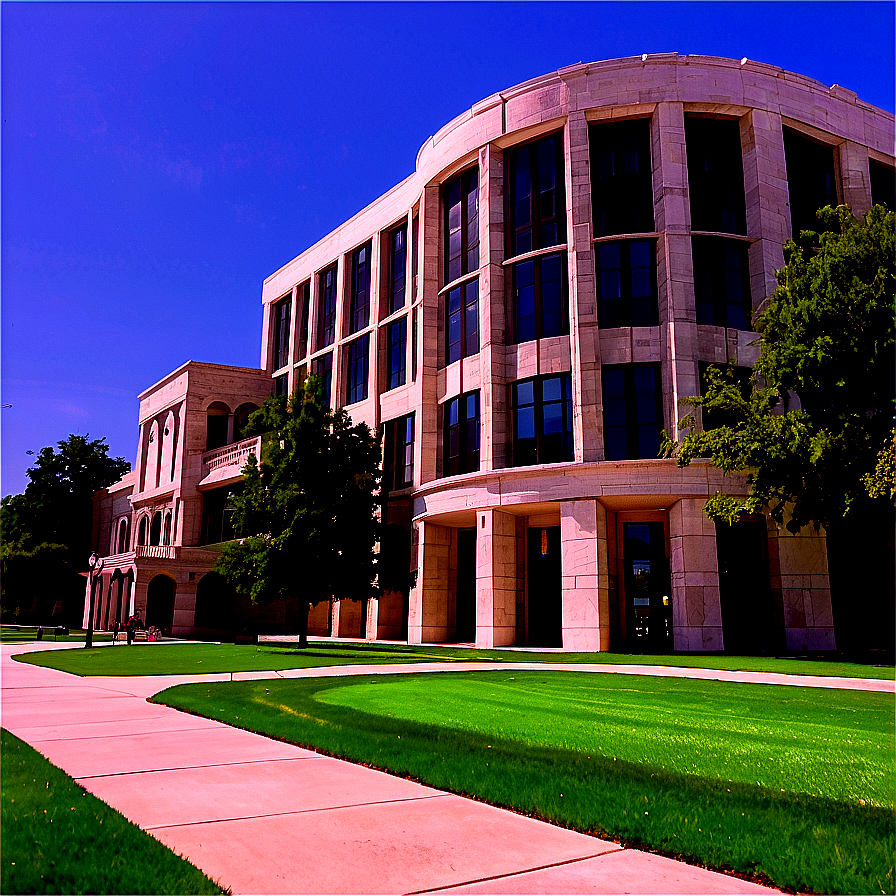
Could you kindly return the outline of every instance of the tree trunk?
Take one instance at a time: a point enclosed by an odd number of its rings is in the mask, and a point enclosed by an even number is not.
[[[299,635],[298,648],[304,648],[308,646],[308,641],[307,637],[308,629],[308,619],[310,611],[310,604],[304,601],[300,603],[298,618],[299,618]]]

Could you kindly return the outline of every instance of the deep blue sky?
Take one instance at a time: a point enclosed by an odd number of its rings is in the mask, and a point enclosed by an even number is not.
[[[188,359],[256,366],[260,356],[260,293],[263,279],[410,173],[419,147],[438,128],[485,96],[572,63],[667,51],[753,58],[857,91],[861,99],[894,110],[894,7],[893,3],[724,3],[274,4],[30,4],[2,3],[2,404],[2,481],[2,494],[22,491],[32,452],[75,433],[108,438],[112,453],[133,462],[137,437],[137,394]]]

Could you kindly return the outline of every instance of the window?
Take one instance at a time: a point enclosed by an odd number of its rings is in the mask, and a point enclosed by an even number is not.
[[[367,327],[369,320],[370,286],[370,264],[371,244],[368,243],[352,252],[352,273],[350,311],[351,316],[350,325],[350,332],[354,333]]]
[[[389,303],[389,314],[394,313],[404,306],[405,302],[407,249],[407,225],[405,224],[392,231],[389,236],[390,258]]]
[[[412,485],[414,476],[414,414],[410,414],[387,422],[385,427],[386,435],[385,460],[387,468],[384,478],[387,489],[403,489]]]
[[[369,335],[365,335],[346,346],[348,372],[347,393],[347,404],[352,404],[367,399],[368,390],[369,354]]]
[[[662,425],[660,364],[629,364],[602,367],[605,442],[606,460],[654,458],[658,455]]]
[[[319,300],[317,330],[317,348],[320,349],[332,344],[335,338],[337,275],[337,267],[334,265],[319,274]]]
[[[407,331],[407,318],[403,317],[388,326],[388,389],[393,389],[406,383]]]
[[[655,240],[635,240],[596,244],[595,248],[599,307],[599,324],[601,328],[658,326]]]
[[[894,169],[869,159],[869,166],[872,203],[882,205],[892,211],[896,205],[896,176],[894,176]]]
[[[574,459],[573,444],[571,383],[571,374],[539,377],[512,384],[513,436],[513,466],[520,466],[570,461]]]
[[[529,259],[513,265],[513,282],[515,333],[516,342],[521,343],[535,339],[568,334],[569,330],[569,319],[566,286],[566,257],[564,252]]]
[[[273,363],[275,371],[287,365],[289,361],[289,345],[291,310],[291,294],[276,303],[273,310],[274,318],[274,354]]]
[[[273,394],[276,396],[283,396],[288,394],[288,374],[283,374],[274,378],[273,383]]]
[[[654,228],[652,175],[650,152],[650,127],[647,119],[596,124],[589,127],[594,237],[617,234],[653,232]]]
[[[479,391],[474,391],[451,400],[445,404],[444,417],[444,443],[443,464],[444,476],[450,476],[479,470],[480,433],[479,410]]]
[[[748,253],[747,245],[742,242],[711,237],[693,237],[692,242],[697,323],[750,330],[752,309],[749,278]]]
[[[712,409],[701,407],[703,428],[705,432],[724,426],[735,426],[742,418],[734,409]],[[750,368],[732,366],[728,368],[740,392],[741,397],[748,399],[750,394],[751,378],[752,372]],[[723,365],[713,364],[706,362],[699,362],[700,389],[701,395],[705,395],[708,388],[707,370],[711,367],[722,371],[726,369]]]
[[[513,150],[509,154],[508,189],[511,224],[508,233],[508,251],[511,258],[537,249],[565,243],[565,216],[562,135],[556,134]]]
[[[478,279],[474,279],[449,291],[445,297],[446,319],[446,364],[450,364],[462,358],[476,354],[479,350],[478,309]]]
[[[479,214],[478,169],[474,168],[448,184],[445,191],[445,230],[447,241],[445,256],[446,269],[445,282],[450,283],[469,273],[477,271],[479,267]]]
[[[307,354],[308,350],[309,321],[310,301],[310,281],[306,281],[305,283],[298,287],[297,297],[298,301],[299,329],[299,340],[297,360],[304,358]]]
[[[326,405],[330,405],[332,374],[332,366],[333,356],[331,352],[312,360],[312,373],[321,377],[324,396],[324,401]]]
[[[412,279],[412,292],[411,301],[413,301],[417,294],[417,278],[419,234],[419,214],[414,214],[412,221],[411,265]]]
[[[833,150],[831,146],[817,143],[785,127],[783,133],[793,237],[797,237],[802,230],[823,231],[825,227],[816,216],[817,209],[828,205],[837,206]]]
[[[692,230],[746,234],[745,201],[740,127],[737,121],[686,116],[685,121],[691,218]]]

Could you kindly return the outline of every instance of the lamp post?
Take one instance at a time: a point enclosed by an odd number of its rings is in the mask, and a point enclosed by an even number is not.
[[[94,577],[102,571],[104,563],[99,557],[97,552],[93,551],[90,556],[88,563],[89,568],[88,575],[89,613],[85,647],[90,649],[92,646],[95,605],[94,581]]]

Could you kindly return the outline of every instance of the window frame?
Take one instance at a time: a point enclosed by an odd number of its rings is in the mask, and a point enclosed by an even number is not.
[[[333,350],[324,354],[319,355],[312,359],[311,364],[311,373],[322,378],[325,404],[331,406],[332,386]]]
[[[367,399],[369,390],[369,333],[366,333],[345,345],[346,374],[346,405],[356,404]]]
[[[661,439],[660,434],[664,426],[663,411],[662,373],[660,363],[656,362],[604,365],[602,369],[602,408],[603,414],[605,459],[608,461],[656,459]],[[654,407],[655,421],[642,423],[638,412],[636,372],[652,368],[653,373]],[[611,422],[607,389],[610,375],[618,372],[622,375],[623,383],[624,422],[620,423]],[[656,447],[652,453],[645,456],[641,451],[640,438],[640,429],[648,426],[654,427]],[[626,440],[626,451],[624,456],[616,456],[610,449],[611,430],[619,430],[624,429]]]
[[[310,294],[310,279],[297,287],[297,300],[299,311],[298,315],[299,319],[299,339],[297,361],[304,359],[308,355],[309,345]]]
[[[538,339],[569,335],[570,329],[569,312],[567,253],[565,249],[561,249],[557,252],[551,252],[526,258],[514,263],[511,272],[511,293],[513,308],[513,336],[515,345]],[[560,299],[557,314],[559,325],[556,331],[546,326],[543,270],[545,262],[558,258],[559,269]],[[521,311],[519,272],[527,265],[532,265],[532,289],[533,307],[532,314],[525,317],[533,319],[534,335],[523,331]]]
[[[318,298],[317,341],[316,348],[320,350],[328,347],[335,342],[338,279],[338,264],[334,263],[318,273],[319,294]]]
[[[372,240],[367,242],[353,250],[351,257],[351,282],[349,322],[349,335],[359,332],[369,326],[370,314],[371,282],[371,266]]]
[[[289,365],[289,358],[291,323],[292,291],[273,304],[273,318],[274,330],[272,343],[273,347],[272,365],[274,371],[279,370]]]
[[[575,445],[572,399],[572,376],[570,372],[530,377],[510,383],[511,431],[511,467],[518,467],[572,462],[575,458]],[[554,433],[545,432],[545,405],[550,406],[561,405],[560,452],[552,451]],[[532,407],[533,437],[520,438],[520,410]],[[555,379],[560,381],[560,398],[544,400],[544,383]],[[532,384],[532,401],[520,402],[520,389]],[[531,449],[522,445],[524,441],[533,443]]]
[[[443,406],[443,437],[442,476],[446,477],[479,471],[481,462],[481,433],[480,390],[474,390],[447,400]],[[456,432],[457,453],[452,455],[452,434]],[[451,408],[457,408],[457,423],[451,423]],[[474,414],[470,416],[471,399],[475,410]],[[462,406],[465,414],[461,415]]]
[[[389,473],[386,483],[388,491],[402,490],[413,486],[414,469],[415,414],[413,412],[385,422],[387,461],[389,465]]]
[[[478,353],[480,349],[479,338],[479,303],[478,276],[456,286],[444,294],[445,326],[445,366]],[[456,308],[452,303],[457,296]]]
[[[444,281],[446,285],[471,274],[477,273],[480,267],[479,256],[480,241],[479,232],[480,215],[479,210],[479,166],[473,166],[447,182],[443,190],[444,256]],[[451,220],[452,210],[457,207],[460,221],[458,255],[452,256],[451,239]],[[474,196],[475,214],[470,214],[470,198]],[[459,268],[456,272],[451,264],[456,256],[459,260]],[[452,194],[455,189],[459,190],[457,200],[452,202]],[[475,258],[475,264],[469,263]]]
[[[391,230],[388,237],[389,257],[388,302],[388,313],[392,314],[404,307],[407,301],[407,290],[408,272],[407,267],[408,243],[407,236],[408,226],[405,220],[401,225]],[[401,246],[396,245],[400,237],[402,242]]]
[[[406,384],[407,360],[407,314],[388,324],[387,329],[387,391],[402,386]]]
[[[752,317],[753,312],[749,258],[749,246],[745,241],[713,236],[692,236],[692,257],[694,280],[695,319],[698,325],[718,326],[735,329],[753,331]],[[728,297],[728,272],[735,270],[725,265],[726,252],[735,252],[740,260],[740,287],[742,293],[740,303],[730,301]],[[738,326],[739,321],[732,322],[730,310],[733,306],[744,314],[746,328]],[[710,284],[710,297],[703,297],[703,284],[708,280]],[[712,308],[712,321],[705,312],[706,308]]]

